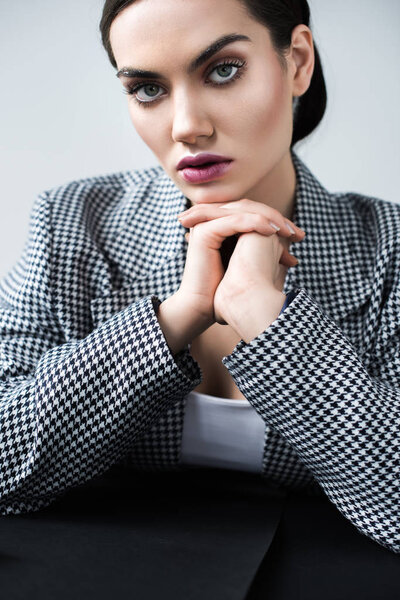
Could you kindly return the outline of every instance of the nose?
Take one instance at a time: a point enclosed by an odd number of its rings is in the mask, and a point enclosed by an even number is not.
[[[213,126],[209,117],[200,103],[199,99],[196,100],[192,95],[186,94],[181,94],[174,99],[173,110],[172,137],[174,141],[183,142],[190,144],[195,144],[198,137],[203,136],[210,137],[214,131]]]

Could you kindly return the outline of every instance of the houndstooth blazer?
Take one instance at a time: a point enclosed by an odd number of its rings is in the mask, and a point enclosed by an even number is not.
[[[177,220],[177,214],[190,206],[187,199],[160,166],[77,180],[39,194],[32,208],[29,237],[19,261],[0,283],[0,514],[16,514],[43,508],[68,490],[120,463],[128,469],[183,469],[180,454],[186,395],[200,383],[203,374],[187,347],[173,357],[157,320],[158,304],[179,289],[186,257],[185,229]],[[361,532],[395,552],[400,552],[399,497],[400,299],[400,205],[354,193],[328,193],[293,150],[292,157],[297,177],[294,222],[307,232],[304,240],[291,246],[300,263],[288,271],[283,292],[296,291],[294,299],[276,320],[248,344],[242,340],[222,361],[243,394],[266,423],[262,477],[285,489],[320,490]]]

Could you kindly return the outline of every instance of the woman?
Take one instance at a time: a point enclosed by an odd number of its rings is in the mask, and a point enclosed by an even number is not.
[[[326,95],[321,65],[310,28],[307,1],[171,0],[106,1],[100,26],[103,42],[127,96],[132,124],[160,162],[158,167],[84,179],[41,193],[32,212],[31,231],[22,259],[1,283],[1,411],[1,514],[17,514],[46,507],[61,494],[118,464],[139,468],[187,470],[200,464],[257,472],[280,488],[324,495],[361,533],[394,552],[400,552],[399,523],[398,453],[400,364],[398,346],[400,252],[397,243],[400,220],[400,207],[384,200],[353,194],[329,194],[294,152],[293,146],[314,130],[324,115]],[[211,428],[212,415],[218,414],[220,429],[205,443],[196,411],[200,411]],[[228,453],[234,426],[242,437]],[[295,242],[297,261],[290,249]]]

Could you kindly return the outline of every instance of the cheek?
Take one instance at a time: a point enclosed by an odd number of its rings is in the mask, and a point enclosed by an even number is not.
[[[141,107],[136,108],[136,106],[129,106],[129,110],[130,118],[135,130],[142,139],[146,144],[151,145],[152,137],[154,140],[154,128],[149,127],[149,117],[145,115],[141,115],[140,111]],[[130,98],[129,102],[134,104],[135,100]],[[143,113],[146,109],[142,109]]]
[[[134,106],[134,110],[130,109],[130,118],[135,130],[145,144],[150,149],[161,165],[165,168],[170,145],[170,141],[168,136],[168,132],[162,130],[165,123],[165,117],[161,116],[157,118],[154,117],[154,113],[152,108],[148,109]]]
[[[286,128],[288,111],[287,102],[287,92],[285,87],[283,78],[278,74],[274,74],[273,77],[266,79],[265,77],[249,88],[249,93],[246,94],[246,99],[243,103],[242,113],[239,121],[243,128],[243,133],[247,138],[254,139],[262,139],[265,141]]]

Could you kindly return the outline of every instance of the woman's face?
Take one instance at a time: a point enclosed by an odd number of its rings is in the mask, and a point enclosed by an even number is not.
[[[113,21],[110,32],[110,40],[118,69],[139,69],[157,72],[160,76],[148,78],[118,75],[125,89],[136,87],[134,94],[127,96],[130,116],[135,129],[157,158],[164,170],[193,204],[230,201],[245,197],[263,201],[263,190],[268,188],[268,181],[282,160],[287,163],[292,135],[293,71],[291,65],[285,75],[274,51],[267,28],[247,15],[239,0],[137,0],[121,12]],[[176,164],[185,156],[198,154],[203,152],[219,154],[233,159],[229,170],[220,177],[208,182],[196,183],[185,181]],[[218,39],[231,33],[249,37],[230,43],[189,70],[192,61]],[[221,66],[225,62],[234,64]]]

